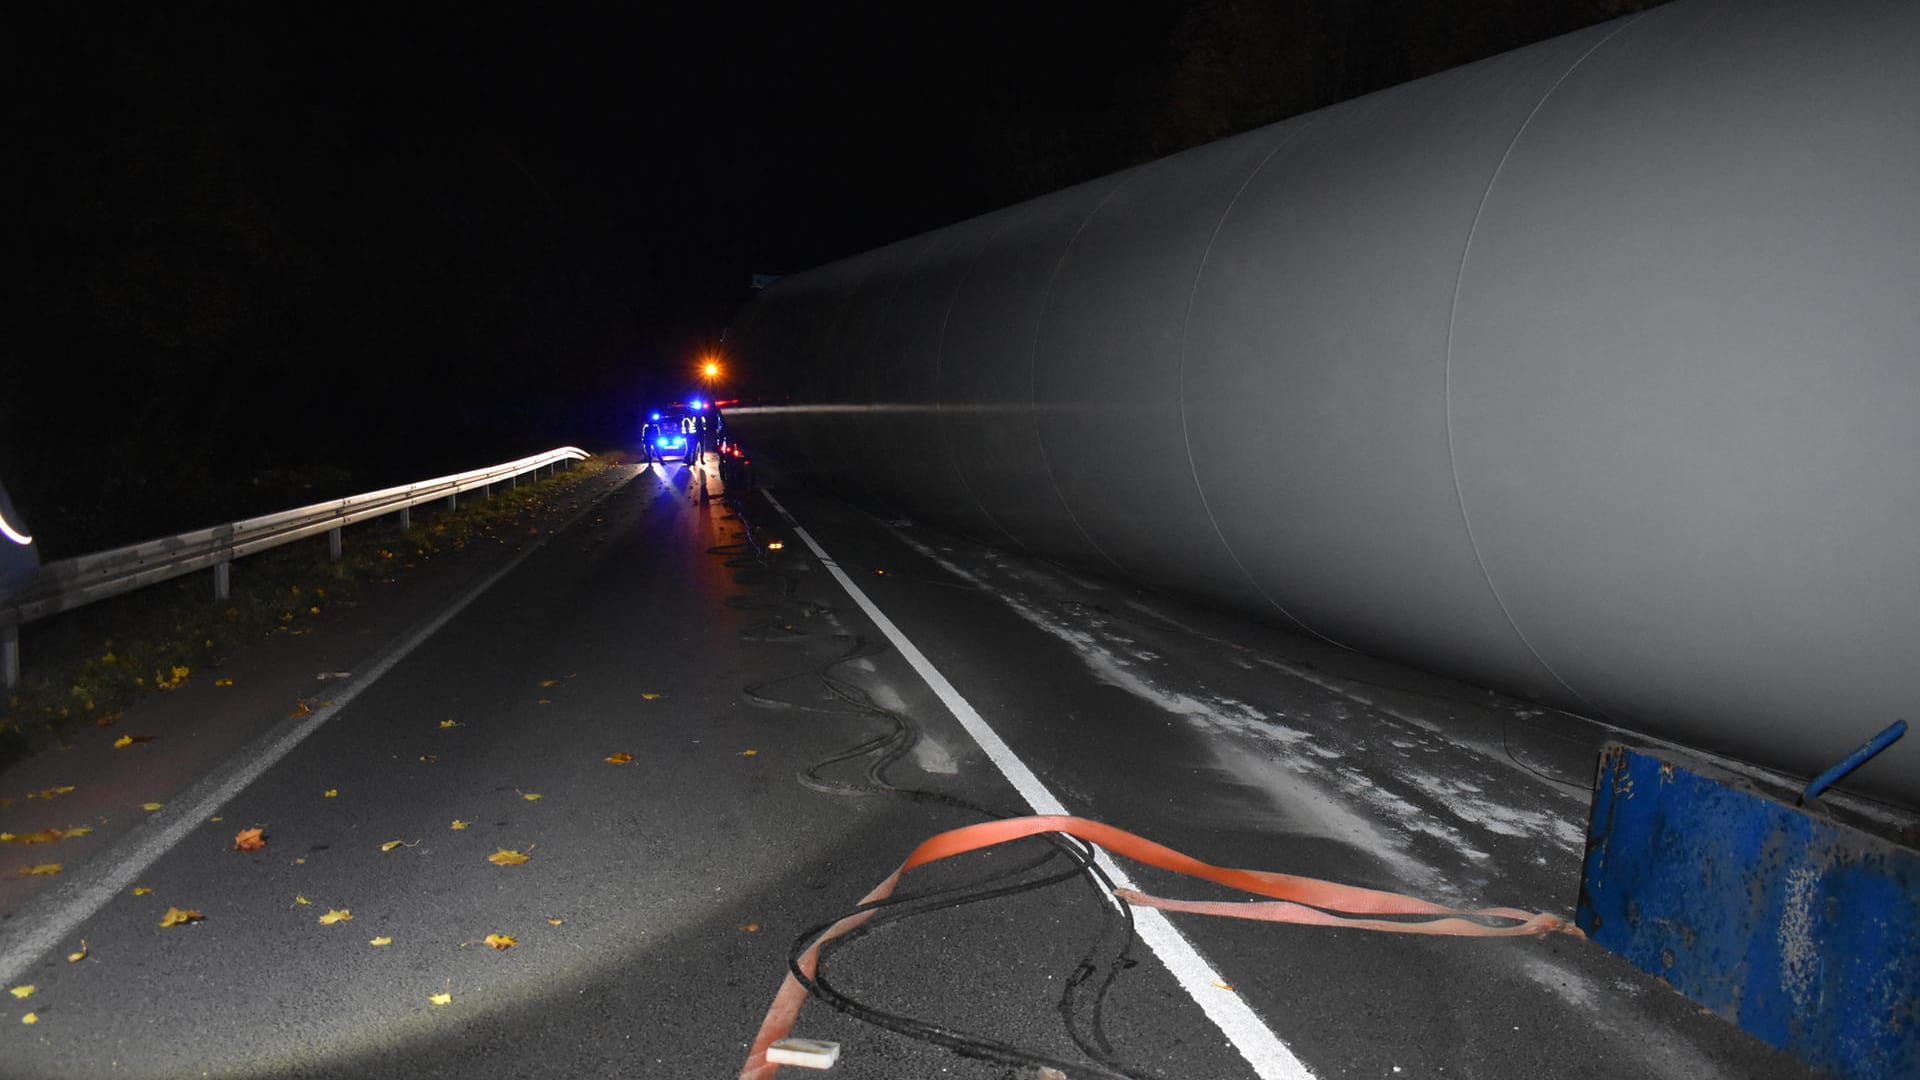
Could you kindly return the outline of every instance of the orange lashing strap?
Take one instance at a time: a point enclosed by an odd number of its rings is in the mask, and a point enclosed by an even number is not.
[[[1309,925],[1338,926],[1387,932],[1478,937],[1537,936],[1556,931],[1578,934],[1579,930],[1556,916],[1509,908],[1456,909],[1399,894],[1274,872],[1218,867],[1105,823],[1069,816],[1030,816],[981,823],[937,834],[913,849],[903,864],[859,902],[861,907],[890,897],[903,875],[916,867],[974,850],[1040,834],[1064,832],[1134,861],[1245,891],[1269,900],[1249,902],[1180,901],[1158,898],[1125,888],[1114,895],[1131,904],[1173,911]],[[791,1032],[807,993],[790,970],[771,1004],[740,1075],[740,1080],[770,1080],[780,1067],[765,1060],[768,1047]],[[798,958],[797,967],[810,978],[815,974],[822,947],[867,922],[875,912],[865,910],[837,921]],[[1430,916],[1426,921],[1406,922],[1358,916]],[[1491,926],[1472,920],[1483,918],[1506,920],[1512,925]]]

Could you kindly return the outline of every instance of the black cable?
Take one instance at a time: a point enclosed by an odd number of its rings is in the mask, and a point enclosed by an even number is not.
[[[1007,870],[985,879],[927,893],[899,896],[871,907],[879,913],[867,924],[822,950],[820,970],[813,979],[800,978],[810,993],[837,1010],[870,1023],[969,1056],[1020,1067],[1048,1067],[1083,1075],[1151,1080],[1120,1065],[1104,1029],[1104,1004],[1120,972],[1138,964],[1131,954],[1136,937],[1131,910],[1110,901],[1114,885],[1094,861],[1091,847],[1061,833],[1045,837],[1052,847],[1041,863],[1066,852],[1075,864],[1070,869],[1044,879],[982,890],[980,885],[1009,876]],[[1060,1061],[989,1039],[877,1009],[838,990],[824,978],[827,955],[833,949],[901,919],[1057,884],[1080,877],[1101,897],[1102,926],[1064,986],[1059,1008],[1070,1038],[1096,1065]],[[758,705],[814,712],[844,711],[790,702],[767,693],[769,687],[810,674],[851,711],[884,719],[887,729],[804,769],[797,778],[808,788],[838,795],[890,794],[950,806],[988,820],[1011,816],[948,794],[894,785],[886,771],[918,743],[918,731],[906,718],[875,703],[862,687],[833,673],[840,665],[886,651],[856,635],[847,635],[849,647],[820,666],[747,685],[742,691]],[[725,556],[741,584],[774,585],[778,597],[744,595],[728,602],[743,610],[782,609],[795,602],[793,580],[776,572],[771,574],[753,526],[734,499],[729,517],[742,523],[742,542],[711,547],[710,553]],[[822,768],[868,756],[867,788],[831,781],[820,775]],[[742,629],[748,640],[799,640],[805,632],[783,639],[766,632],[776,622],[785,633],[795,628],[771,616]],[[797,938],[790,961],[841,918],[845,913]],[[1119,947],[1105,962],[1098,962],[1117,914],[1120,921]],[[802,610],[807,615],[829,614],[832,608],[815,604]],[[1091,1001],[1083,1005],[1083,989],[1092,982]],[[1075,1019],[1084,1008],[1089,1014],[1084,1026]]]

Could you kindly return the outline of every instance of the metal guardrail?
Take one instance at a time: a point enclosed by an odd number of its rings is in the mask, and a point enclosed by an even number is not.
[[[561,468],[590,455],[571,445],[494,466],[283,511],[218,526],[46,564],[27,587],[0,608],[0,650],[4,650],[4,686],[11,688],[19,683],[19,626],[28,622],[205,569],[213,569],[215,600],[225,600],[229,592],[229,567],[233,560],[323,533],[328,534],[330,556],[339,558],[343,527],[397,512],[405,529],[413,506],[445,500],[451,510],[460,494],[504,482],[512,484],[527,473]]]

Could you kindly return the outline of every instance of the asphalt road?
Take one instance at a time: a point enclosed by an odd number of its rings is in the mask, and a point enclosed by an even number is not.
[[[74,802],[16,801],[1,818],[10,829],[100,824],[50,888],[0,896],[6,985],[35,987],[0,1020],[0,1077],[730,1077],[737,1074],[796,936],[848,909],[923,837],[994,814],[1029,813],[1029,796],[954,715],[958,699],[1067,810],[1129,829],[1214,863],[1308,874],[1465,905],[1504,905],[1572,914],[1596,728],[1525,705],[786,489],[777,493],[792,522],[759,492],[701,501],[691,469],[646,467],[560,529],[470,564],[383,606],[342,615],[305,641],[237,660],[230,676],[251,695],[194,691],[141,706],[122,724],[226,731],[222,739],[159,738],[99,775],[84,757],[29,762],[0,776],[6,795],[72,780]],[[1183,988],[1163,951],[1128,939],[1117,909],[1038,840],[919,872],[913,887],[1062,876],[1064,881],[882,923],[832,954],[834,985],[870,1007],[1068,1062],[1106,1061],[1068,1076],[1805,1078],[1812,1075],[1581,939],[1428,939],[1174,915],[1171,926],[1222,985]],[[809,1002],[796,1033],[842,1044],[836,1077],[1037,1076],[965,1056]],[[1173,897],[1218,895],[1157,871],[1128,867],[1143,888]],[[893,641],[834,578],[828,560],[866,594],[900,637]],[[1236,1008],[1260,1030],[1229,1037],[1213,1019]],[[933,689],[898,643],[908,641],[947,688]],[[235,851],[237,830],[261,827],[265,848]],[[170,906],[202,913],[196,922],[161,928]],[[315,711],[287,717],[296,688]]]

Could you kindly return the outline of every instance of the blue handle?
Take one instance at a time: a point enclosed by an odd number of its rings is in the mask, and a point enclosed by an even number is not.
[[[1808,784],[1799,801],[1804,803],[1817,797],[1833,784],[1874,756],[1905,734],[1907,727],[1906,720],[1897,720],[1836,764],[1815,778]]]

